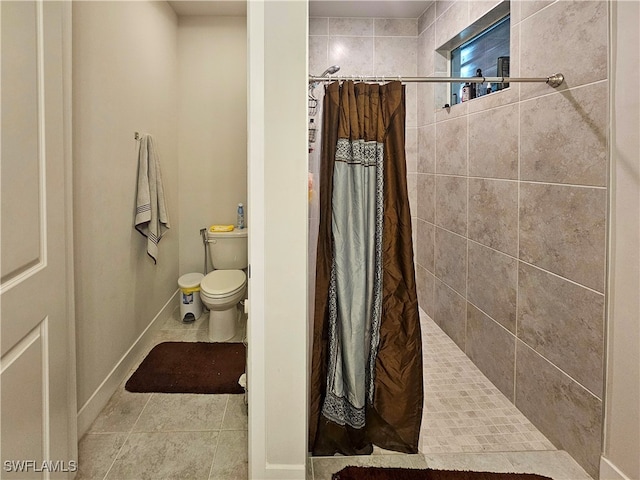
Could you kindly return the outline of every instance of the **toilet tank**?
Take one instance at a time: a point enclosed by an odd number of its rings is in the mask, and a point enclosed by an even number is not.
[[[208,252],[214,269],[219,270],[226,270],[243,269],[248,266],[248,228],[236,229],[230,232],[214,232],[208,231],[207,235],[208,241]]]

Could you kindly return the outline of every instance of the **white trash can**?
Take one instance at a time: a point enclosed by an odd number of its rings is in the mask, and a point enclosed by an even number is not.
[[[181,290],[180,301],[180,317],[183,322],[188,323],[192,322],[199,318],[203,311],[202,302],[200,296],[200,284],[205,275],[198,273],[189,273],[181,276],[178,280],[178,284]]]

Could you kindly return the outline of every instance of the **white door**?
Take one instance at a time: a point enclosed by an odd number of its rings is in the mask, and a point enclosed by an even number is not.
[[[72,478],[76,467],[77,447],[73,313],[70,219],[70,187],[69,134],[70,26],[70,2],[0,1],[1,36],[0,40],[1,54],[0,271],[0,334],[1,478]]]

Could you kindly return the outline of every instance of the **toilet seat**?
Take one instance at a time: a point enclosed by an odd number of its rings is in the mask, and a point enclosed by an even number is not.
[[[216,270],[206,275],[200,285],[201,291],[205,296],[213,299],[220,298],[225,298],[239,293],[246,286],[246,274],[241,270]]]

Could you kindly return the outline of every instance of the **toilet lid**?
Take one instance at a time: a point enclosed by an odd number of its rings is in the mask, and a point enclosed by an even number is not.
[[[201,283],[201,290],[210,295],[218,295],[231,293],[243,287],[246,280],[246,274],[241,270],[216,270],[205,276]]]
[[[188,273],[179,277],[178,282],[179,287],[184,288],[194,288],[199,286],[204,276],[202,273]]]

